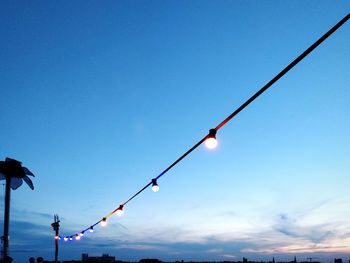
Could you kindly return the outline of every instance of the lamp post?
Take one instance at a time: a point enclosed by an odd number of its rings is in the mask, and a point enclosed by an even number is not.
[[[54,221],[51,225],[53,229],[55,232],[55,262],[58,262],[58,248],[59,232],[59,226],[60,228],[59,221],[60,223],[59,218],[57,214],[55,214],[54,217]]]

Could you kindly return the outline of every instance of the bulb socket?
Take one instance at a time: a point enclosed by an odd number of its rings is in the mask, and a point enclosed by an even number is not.
[[[208,136],[206,137],[211,138],[216,138],[216,133],[217,133],[216,129],[210,129],[209,132]]]

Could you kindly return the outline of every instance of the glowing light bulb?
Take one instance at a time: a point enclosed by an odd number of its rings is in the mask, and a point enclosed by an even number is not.
[[[59,236],[55,236],[54,238],[55,240],[59,240]]]
[[[73,239],[72,235],[69,239],[71,242]]]
[[[80,240],[81,238],[81,236],[77,234],[76,234],[75,238],[76,240]]]
[[[157,185],[153,185],[152,188],[153,193],[154,192],[158,192],[159,190],[159,186]]]
[[[106,226],[107,224],[107,219],[105,218],[104,217],[100,223],[102,227]]]
[[[211,129],[210,128],[209,133],[206,140],[205,139],[205,144],[207,148],[212,149],[214,149],[217,145],[218,143],[216,139],[216,131],[215,129]]]
[[[82,237],[84,236],[84,235],[84,231],[79,234],[81,238]]]
[[[159,191],[159,187],[157,183],[157,180],[156,179],[152,179],[152,191],[154,192],[158,192]]]
[[[66,237],[64,237],[64,241],[68,241],[68,238]]]
[[[92,233],[94,232],[92,225],[89,229],[89,232]]]
[[[207,140],[206,138],[205,144],[207,148],[212,149],[216,148],[216,147],[218,143],[216,139],[214,138],[208,138]]]
[[[115,212],[116,215],[121,216],[124,214],[123,205],[120,205],[119,207]]]

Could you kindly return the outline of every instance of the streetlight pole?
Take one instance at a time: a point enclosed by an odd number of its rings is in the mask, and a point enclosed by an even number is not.
[[[58,262],[58,247],[59,231],[59,226],[60,228],[59,221],[60,223],[59,218],[57,214],[55,214],[54,217],[54,222],[50,225],[54,228],[53,229],[55,232],[55,262]]]

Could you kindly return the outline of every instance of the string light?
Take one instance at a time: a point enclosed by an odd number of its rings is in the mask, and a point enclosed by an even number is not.
[[[159,187],[157,183],[157,180],[156,179],[152,179],[152,191],[154,192],[158,192],[159,191]]]
[[[104,217],[101,221],[100,223],[102,227],[105,227],[107,224],[107,219]]]
[[[122,205],[121,204],[115,212],[116,215],[118,216],[122,216],[124,213],[123,207],[125,206]]]
[[[59,236],[56,235],[54,238],[56,239],[54,240],[59,240]]]
[[[350,14],[348,14],[321,37],[301,54],[288,65],[272,79],[240,106],[227,117],[219,124],[217,125],[215,129],[210,129],[208,134],[193,146],[177,159],[168,167],[161,173],[155,178],[132,196],[115,210],[99,221],[88,228],[82,231],[78,236],[76,233],[76,240],[79,240],[81,236],[83,236],[85,231],[94,232],[93,227],[99,223],[103,226],[107,224],[107,218],[114,213],[119,216],[122,216],[124,212],[123,207],[129,202],[151,185],[154,192],[158,192],[159,188],[157,183],[157,179],[161,177],[188,155],[200,145],[204,142],[207,148],[212,149],[216,147],[218,143],[216,139],[216,132],[220,129],[228,122],[245,108],[259,96],[269,88],[290,70],[308,55],[316,48],[326,39],[345,23],[350,17]],[[64,241],[73,240],[73,236],[65,236],[63,239]],[[55,239],[62,239],[59,237],[55,236]]]
[[[81,236],[79,237],[83,237],[84,236],[84,232],[86,231],[82,231],[79,235]]]
[[[216,148],[218,143],[216,139],[216,131],[217,133],[216,129],[211,129],[210,128],[209,133],[205,141],[205,144],[207,148],[212,149]]]
[[[75,238],[76,240],[80,240],[81,238],[82,237],[78,234],[76,234]]]

